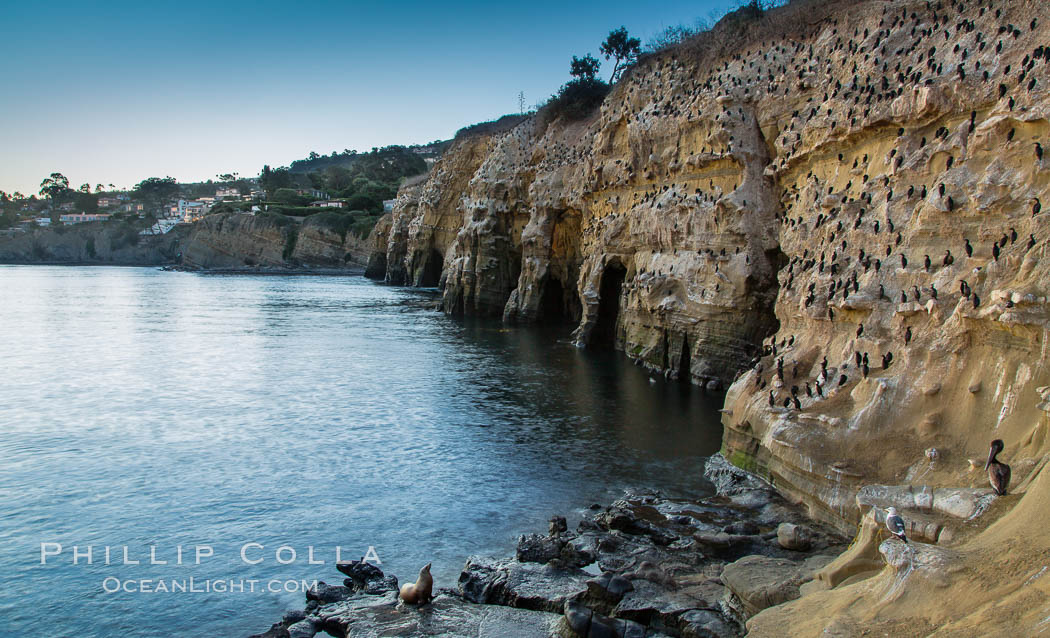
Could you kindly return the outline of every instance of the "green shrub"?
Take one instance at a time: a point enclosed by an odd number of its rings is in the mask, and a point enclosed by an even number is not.
[[[286,188],[279,188],[274,193],[270,199],[276,203],[294,206],[305,206],[309,204],[311,200],[304,196],[299,195],[294,189]]]
[[[356,221],[350,226],[350,232],[360,239],[366,239],[377,223],[381,216],[382,215],[368,215],[366,216],[358,217]]]
[[[297,228],[291,228],[286,230],[284,248],[282,253],[282,257],[286,262],[291,258],[294,252],[297,241],[299,229]]]
[[[355,219],[353,214],[331,209],[326,209],[311,216],[307,223],[320,227],[339,235],[344,242],[348,231]]]
[[[382,200],[373,195],[362,193],[358,193],[347,199],[347,204],[351,210],[363,210],[378,213],[382,212],[383,208]]]
[[[287,216],[278,212],[270,211],[264,211],[256,214],[256,216],[267,220],[277,225],[283,227],[297,223],[294,220]]]
[[[583,119],[591,115],[601,104],[611,89],[610,85],[600,80],[587,78],[581,78],[566,83],[539,111],[541,122],[545,126],[559,117],[569,121],[575,121]]]

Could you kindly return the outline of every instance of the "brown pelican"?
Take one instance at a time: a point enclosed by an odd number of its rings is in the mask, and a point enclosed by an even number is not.
[[[898,513],[895,507],[890,506],[886,511],[886,527],[892,534],[904,542],[908,543],[905,532],[905,525],[903,520]]]
[[[997,456],[1004,448],[1003,440],[997,439],[991,443],[988,459],[986,463],[986,469],[988,473],[990,484],[999,496],[1006,495],[1010,479],[1011,471],[1009,466],[997,460]]]

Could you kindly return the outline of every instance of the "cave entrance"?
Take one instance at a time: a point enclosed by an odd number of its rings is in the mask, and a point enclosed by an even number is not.
[[[605,346],[615,346],[623,283],[626,276],[626,270],[624,266],[618,263],[612,263],[607,266],[602,275],[599,290],[599,305],[597,321],[594,326],[590,343],[594,345]]]
[[[678,371],[678,380],[683,383],[691,384],[691,351],[688,336],[683,336],[683,341]]]
[[[560,280],[549,276],[544,284],[544,288],[540,302],[539,313],[539,318],[546,323],[566,323],[570,318],[568,315],[565,300],[565,293],[564,288]]]
[[[443,266],[443,257],[437,249],[432,249],[423,269],[419,282],[419,287],[438,287]]]

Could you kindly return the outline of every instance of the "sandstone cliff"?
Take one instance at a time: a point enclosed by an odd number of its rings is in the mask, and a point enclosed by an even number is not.
[[[1046,629],[1049,612],[1044,560],[1050,541],[1022,537],[1050,497],[1044,465],[1048,453],[1050,228],[1041,201],[1050,197],[1050,121],[1050,25],[1041,1],[796,3],[760,18],[733,15],[702,43],[646,57],[621,81],[592,118],[576,123],[533,117],[513,127],[455,141],[425,182],[401,190],[384,239],[387,281],[443,287],[445,310],[531,321],[569,317],[579,344],[610,344],[651,369],[701,382],[731,383],[726,399],[724,453],[733,462],[764,476],[817,517],[845,531],[870,530],[822,582],[833,589],[756,616],[751,625],[754,635],[853,635],[859,622],[898,635],[981,632],[997,600],[1008,614],[1006,635],[1034,635]],[[877,541],[878,506],[897,503],[919,538],[948,553],[912,556],[926,567],[912,573],[893,545]],[[982,458],[991,439],[1004,438],[1017,492],[989,506]],[[974,577],[983,585],[977,593],[963,591]],[[828,618],[827,609],[837,609],[849,622]]]
[[[333,224],[322,214],[313,215],[300,220],[281,215],[241,213],[222,213],[207,216],[195,223],[184,244],[181,265],[191,269],[230,269],[234,270],[318,268],[323,269],[361,269],[369,259],[368,240],[360,238],[344,226]]]
[[[163,265],[177,263],[181,241],[186,233],[185,229],[177,228],[164,235],[150,236],[139,235],[139,228],[130,225],[115,223],[88,223],[78,225],[36,229],[25,232],[13,232],[0,237],[0,263],[37,264],[143,265]]]

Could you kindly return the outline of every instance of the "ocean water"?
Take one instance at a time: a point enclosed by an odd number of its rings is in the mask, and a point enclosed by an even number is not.
[[[653,487],[678,496],[703,493],[702,460],[720,447],[719,396],[650,376],[617,353],[580,350],[568,344],[568,330],[504,326],[499,321],[455,319],[434,310],[435,292],[380,286],[359,277],[201,275],[143,268],[0,266],[0,517],[0,636],[244,636],[264,630],[286,610],[304,607],[303,581],[342,582],[333,562],[370,555],[403,580],[412,580],[421,565],[432,560],[437,586],[454,586],[460,568],[471,553],[509,555],[519,533],[544,530],[551,514],[577,515],[592,502],[608,503],[629,486]]]

